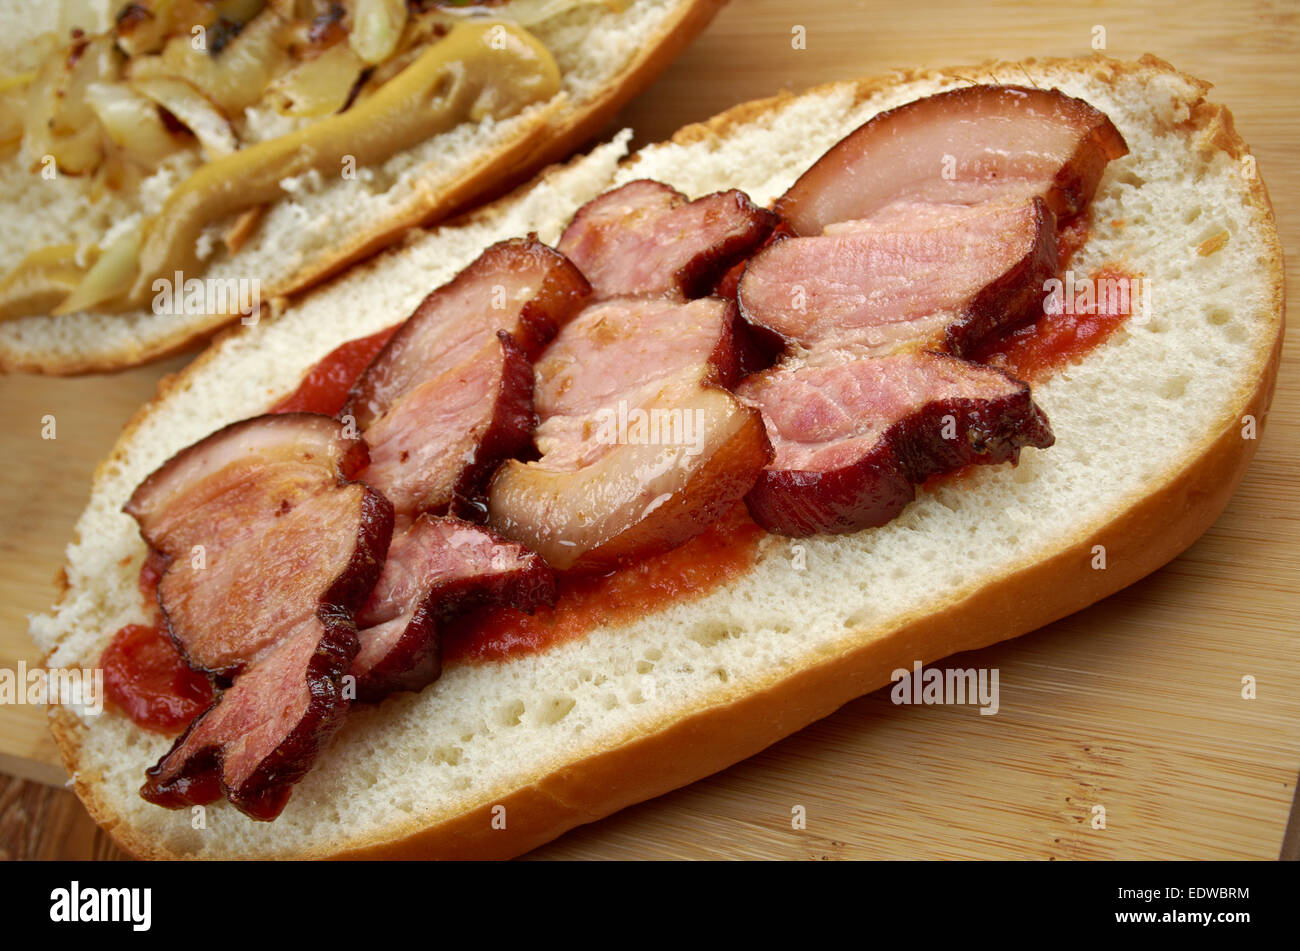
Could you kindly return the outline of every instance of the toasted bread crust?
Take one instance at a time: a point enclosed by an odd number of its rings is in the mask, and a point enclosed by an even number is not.
[[[789,677],[774,674],[756,689],[735,692],[726,702],[679,712],[594,755],[532,777],[507,796],[442,822],[399,824],[364,839],[306,850],[298,858],[501,858],[517,855],[551,840],[570,829],[707,776],[757,752],[867,692],[889,683],[892,669],[1013,638],[1094,603],[1159,568],[1188,547],[1215,521],[1235,491],[1259,443],[1243,437],[1242,418],[1250,414],[1263,430],[1279,367],[1284,329],[1284,271],[1280,244],[1274,228],[1269,236],[1270,252],[1257,264],[1268,285],[1269,345],[1234,383],[1230,412],[1185,453],[1179,463],[1152,480],[1145,496],[1124,500],[1110,518],[1079,527],[1069,544],[1027,559],[994,582],[967,586],[937,608],[892,629],[861,627],[846,632],[836,654]],[[79,767],[83,722],[64,708],[53,708],[50,726],[76,790],[91,815],[121,847],[139,858],[184,858],[141,836],[96,793],[94,773]],[[1083,72],[1102,79],[1122,74],[1177,73],[1169,64],[1149,55],[1134,65],[1101,57],[989,64],[958,69],[909,71],[854,83],[859,102],[887,85],[906,80],[1006,74],[1024,82],[1026,66]],[[727,132],[783,105],[789,94],[741,105],[677,133],[672,140],[682,145],[726,136]],[[1225,107],[1200,101],[1193,118],[1207,130],[1210,146],[1237,159],[1248,153]],[[110,457],[96,470],[96,486],[125,452],[127,440],[150,411],[191,374],[202,373],[211,351],[177,374],[164,379],[155,398],[132,418]],[[1250,204],[1271,223],[1273,209],[1263,182],[1249,179]],[[1094,545],[1106,546],[1108,570],[1093,571],[1090,564]],[[508,828],[493,829],[492,808],[506,807]],[[494,214],[491,205],[474,216]],[[1209,85],[1190,79],[1203,92]]]

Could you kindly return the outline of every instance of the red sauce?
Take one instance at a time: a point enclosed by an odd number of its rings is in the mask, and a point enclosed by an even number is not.
[[[1119,328],[1137,306],[1136,295],[1129,292],[1127,306],[1117,294],[1094,293],[1091,305],[1077,292],[1074,299],[1080,306],[1071,304],[1060,313],[1045,313],[1034,322],[1021,326],[983,349],[977,356],[978,361],[1004,369],[1013,376],[1031,383],[1040,381],[1063,366],[1077,362],[1090,351],[1104,342]],[[1135,278],[1117,269],[1108,267],[1092,272],[1088,278],[1095,289],[1122,285],[1132,288],[1139,286]]]
[[[99,660],[105,676],[105,689],[109,700],[139,726],[159,733],[175,734],[212,702],[212,688],[207,678],[187,665],[163,629],[157,601],[157,587],[166,567],[166,559],[151,549],[140,570],[138,584],[146,609],[155,619],[153,624],[129,624],[117,632]]]
[[[109,700],[139,726],[160,733],[175,734],[212,703],[212,688],[206,677],[187,666],[160,625],[149,626],[132,624],[119,630],[101,658],[105,690]]]
[[[739,505],[697,536],[674,549],[599,576],[560,576],[558,600],[553,608],[541,608],[531,616],[510,608],[483,608],[448,626],[443,646],[445,663],[497,661],[547,648],[580,637],[597,626],[626,623],[668,605],[701,596],[743,574],[754,562],[763,531],[750,519],[743,505]]]
[[[1010,332],[984,347],[974,358],[1007,371],[1013,376],[1031,383],[1040,381],[1061,367],[1079,360],[1090,351],[1101,344],[1121,325],[1131,310],[1116,306],[1116,300],[1094,296],[1093,306],[1081,299],[1082,307],[1064,307],[1061,313],[1048,313],[1046,307],[1041,317]],[[1085,215],[1079,217],[1060,228],[1057,238],[1058,275],[1064,282],[1073,257],[1089,237],[1090,227]],[[1088,276],[1095,287],[1101,281],[1116,279],[1132,283],[1133,278],[1114,268],[1103,268]],[[1112,227],[1121,228],[1124,222],[1112,221]],[[1079,299],[1076,286],[1075,300]]]
[[[310,370],[297,389],[272,407],[271,413],[302,412],[314,412],[332,416],[338,414],[343,408],[348,392],[361,373],[374,358],[398,328],[398,324],[369,336],[345,342],[327,355]]]
[[[972,357],[975,361],[999,367],[1017,378],[1031,383],[1040,381],[1065,364],[1078,361],[1090,350],[1104,342],[1122,323],[1129,312],[1103,306],[1092,313],[1047,313],[987,344]],[[1058,276],[1065,274],[1075,254],[1087,240],[1091,229],[1087,219],[1081,216],[1061,227],[1057,236]],[[975,471],[977,465],[972,463],[951,471],[930,476],[923,485],[928,488],[961,482]],[[1095,283],[1100,280],[1124,277],[1117,269],[1107,268],[1093,273],[1089,278]],[[1123,227],[1122,221],[1111,221],[1114,228]]]

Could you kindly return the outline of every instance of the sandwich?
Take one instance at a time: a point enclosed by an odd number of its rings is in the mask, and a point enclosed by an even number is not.
[[[0,81],[0,177],[11,224],[0,250],[0,369],[59,374],[121,369],[195,346],[231,322],[253,323],[283,298],[394,242],[413,225],[428,224],[505,190],[584,144],[706,26],[723,0],[509,0],[470,5],[452,0],[102,0],[87,5],[18,3],[4,14],[7,73]]]
[[[505,857],[735,763],[912,667],[1028,632],[1110,594],[1169,561],[1210,525],[1232,495],[1265,426],[1283,335],[1281,254],[1266,190],[1227,110],[1207,99],[1208,86],[1151,57],[1129,64],[1100,57],[899,73],[746,104],[627,156],[625,133],[465,217],[430,230],[314,289],[273,318],[227,332],[136,415],[99,471],[68,558],[63,598],[31,627],[52,668],[103,667],[113,703],[100,715],[62,697],[50,721],[77,795],[120,845],[140,857]]]

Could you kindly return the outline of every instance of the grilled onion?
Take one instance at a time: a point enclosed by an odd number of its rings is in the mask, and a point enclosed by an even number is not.
[[[217,0],[215,7],[215,12],[218,17],[237,24],[244,24],[253,20],[267,5],[266,0]]]
[[[16,147],[23,137],[24,129],[24,106],[27,88],[35,77],[35,73],[28,73],[0,79],[0,156],[4,155]]]
[[[316,57],[301,64],[283,75],[273,83],[268,93],[276,110],[282,114],[296,116],[321,116],[338,112],[347,104],[352,91],[366,64],[349,44],[339,43],[329,48]]]
[[[67,298],[85,276],[85,270],[77,265],[77,248],[73,243],[41,248],[27,255],[18,266],[0,281],[0,321],[32,315],[43,315]]]
[[[238,149],[239,145],[229,120],[193,86],[183,80],[172,77],[158,77],[133,80],[132,85],[137,91],[168,111],[197,137],[209,160],[230,154]]]
[[[135,57],[156,52],[161,49],[167,37],[172,31],[174,0],[152,0],[148,3],[130,1],[117,12],[113,34],[118,47],[128,56]]]
[[[156,103],[124,83],[96,83],[86,90],[86,99],[113,144],[121,149],[126,158],[148,168],[153,168],[182,145],[167,129],[162,120]]]
[[[130,288],[138,269],[137,265],[142,235],[142,224],[137,224],[119,237],[106,249],[69,296],[50,313],[60,315],[84,310],[112,299],[121,299]]]
[[[132,77],[168,75],[188,81],[229,116],[235,116],[262,98],[268,84],[284,65],[287,55],[279,44],[277,36],[281,22],[272,10],[267,10],[256,17],[218,52],[194,49],[190,34],[177,36],[168,42],[158,63],[149,62],[150,57],[141,58],[132,64]]]
[[[101,135],[95,113],[86,100],[86,91],[92,84],[115,80],[120,71],[118,56],[108,35],[87,39],[80,39],[45,60],[28,90],[24,129],[28,152],[38,164],[46,154],[53,156],[59,170],[68,174],[83,174],[94,169],[103,157]]]
[[[375,65],[387,59],[397,47],[407,20],[407,9],[405,0],[356,0],[348,41],[350,46],[368,64]]]

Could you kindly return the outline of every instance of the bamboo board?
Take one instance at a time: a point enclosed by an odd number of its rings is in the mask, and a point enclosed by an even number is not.
[[[998,716],[981,717],[975,707],[896,707],[882,691],[861,699],[783,742],[711,778],[571,833],[532,855],[555,858],[709,857],[844,858],[1272,858],[1279,855],[1300,767],[1300,523],[1300,475],[1291,455],[1300,438],[1300,341],[1289,340],[1260,452],[1228,510],[1201,540],[1170,566],[1098,605],[1018,640],[953,659],[953,666],[999,668],[1002,703]],[[1236,7],[1197,1],[1152,10],[1109,2],[1090,5],[922,2],[905,5],[808,0],[794,8],[776,0],[734,0],[709,29],[616,123],[633,127],[641,144],[744,100],[902,66],[943,66],[996,58],[1087,54],[1103,26],[1109,55],[1130,59],[1149,51],[1216,83],[1214,98],[1231,106],[1271,191],[1289,261],[1300,259],[1300,169],[1296,165],[1300,15],[1283,3]],[[0,434],[0,668],[36,662],[25,617],[50,605],[65,543],[87,495],[89,475],[122,424],[180,359],[111,377],[68,380],[0,377],[0,402],[9,413]],[[0,772],[55,784],[64,779],[38,709],[0,706]],[[84,821],[28,833],[36,851],[48,854],[51,835],[92,835]],[[57,418],[57,440],[40,439],[41,419],[49,413]],[[1243,675],[1256,677],[1257,699],[1241,699]],[[1105,807],[1106,828],[1095,828],[1094,806]],[[798,806],[806,816],[806,828],[792,828]],[[1296,298],[1296,270],[1291,265],[1287,289]],[[800,27],[807,49],[791,48]]]

